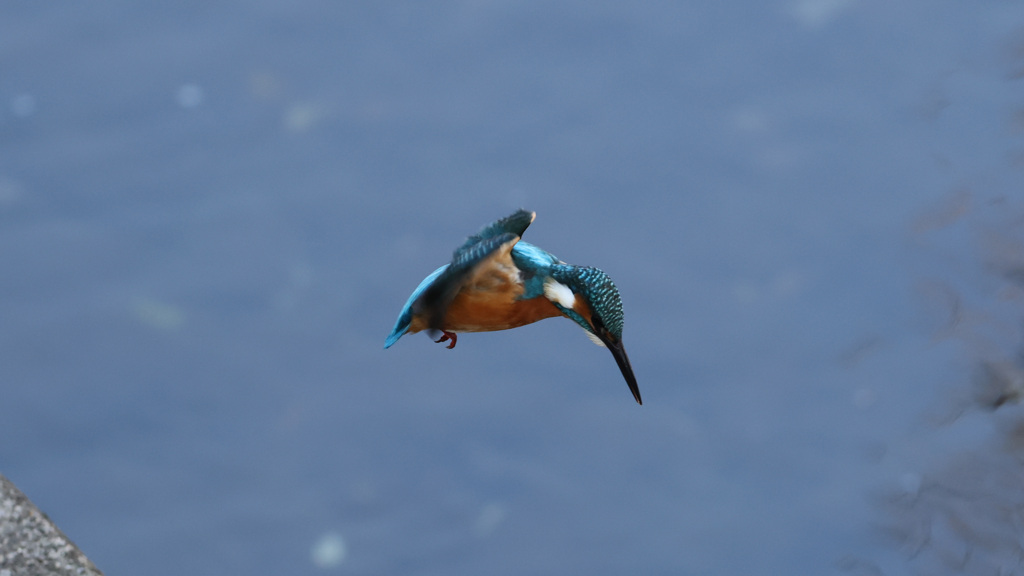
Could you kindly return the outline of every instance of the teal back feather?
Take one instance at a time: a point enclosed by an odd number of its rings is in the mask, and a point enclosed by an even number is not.
[[[551,268],[559,263],[557,257],[533,245],[520,240],[513,248],[511,255],[513,261],[520,272],[524,287],[524,291],[519,299],[527,300],[542,296],[544,292],[544,280],[549,277]]]

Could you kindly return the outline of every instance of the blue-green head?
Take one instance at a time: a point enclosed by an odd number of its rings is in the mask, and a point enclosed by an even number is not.
[[[623,308],[618,290],[609,276],[600,269],[560,264],[552,267],[549,276],[544,285],[545,296],[566,316],[582,327],[595,343],[605,346],[611,351],[637,402],[642,404],[636,380],[622,343],[623,321]]]
[[[623,313],[620,295],[611,278],[599,268],[564,265],[552,266],[550,275],[551,281],[545,287],[545,294],[565,315],[576,322],[589,334],[597,337],[606,336],[617,341],[621,340],[623,327]]]

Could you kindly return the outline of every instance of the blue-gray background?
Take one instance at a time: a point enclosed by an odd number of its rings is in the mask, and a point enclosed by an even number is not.
[[[110,574],[814,574],[910,570],[916,553],[880,528],[894,520],[876,501],[888,489],[913,493],[957,454],[992,440],[992,417],[954,399],[980,356],[1013,354],[1020,286],[1006,280],[1022,208],[1024,8],[1018,1],[818,0],[654,2],[203,2],[6,2],[0,9],[0,468]],[[525,238],[572,263],[600,266],[617,281],[626,307],[625,338],[646,405],[636,406],[610,356],[567,321],[551,320],[513,331],[464,336],[452,352],[416,334],[384,352],[381,345],[408,293],[478,227],[521,206],[539,213]]]

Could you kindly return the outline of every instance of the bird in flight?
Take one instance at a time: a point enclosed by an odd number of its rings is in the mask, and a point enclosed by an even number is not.
[[[454,252],[451,262],[439,268],[425,278],[413,292],[402,309],[384,347],[389,348],[405,334],[425,331],[438,337],[436,342],[450,342],[446,348],[454,348],[459,333],[505,330],[518,327],[551,317],[564,316],[578,324],[595,343],[610,350],[637,403],[642,404],[637,382],[622,342],[623,312],[619,292],[608,275],[597,268],[566,264],[548,252],[521,240],[522,235],[535,218],[536,213],[520,210],[485,227]]]

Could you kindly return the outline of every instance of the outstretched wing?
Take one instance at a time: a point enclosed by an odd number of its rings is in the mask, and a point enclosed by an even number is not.
[[[454,252],[452,260],[448,266],[416,300],[411,307],[413,315],[423,317],[426,321],[427,328],[431,330],[440,330],[450,304],[465,284],[478,276],[484,267],[491,268],[485,264],[496,265],[511,272],[515,270],[510,255],[512,249],[535,217],[535,213],[522,210],[485,227],[477,234],[468,238],[464,244]]]
[[[415,316],[425,319],[428,329],[440,330],[449,305],[465,283],[472,280],[484,263],[493,258],[504,258],[511,262],[510,252],[536,216],[533,212],[520,210],[487,226],[471,237],[453,253],[452,262],[439,268],[421,282],[404,306],[391,333],[386,340],[385,348],[389,347],[408,331]]]
[[[535,213],[521,209],[509,216],[498,220],[484,227],[475,235],[468,237],[465,243],[453,253],[453,260],[457,259],[460,253],[471,248],[482,241],[505,234],[512,234],[521,238],[526,230],[535,218]]]
[[[386,340],[384,348],[387,349],[397,342],[409,329],[411,325],[413,317],[413,305],[420,297],[448,267],[447,263],[446,265],[442,266],[426,277],[416,288],[406,302],[401,311],[391,332]]]

